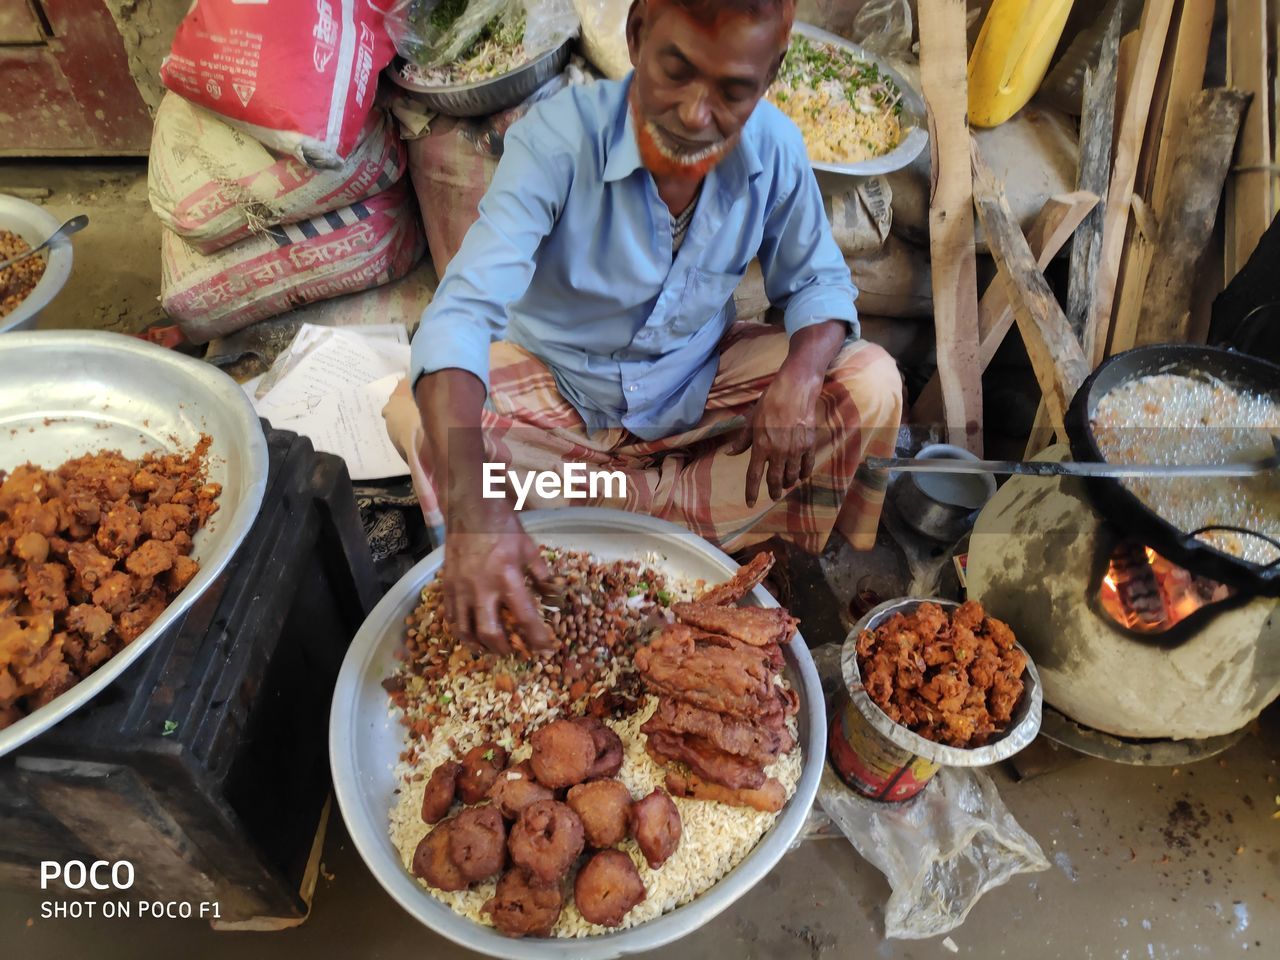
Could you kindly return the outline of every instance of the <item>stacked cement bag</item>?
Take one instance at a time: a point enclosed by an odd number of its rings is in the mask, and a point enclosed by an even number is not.
[[[275,18],[260,42],[262,58],[253,58],[251,78],[228,37],[264,10],[226,0],[201,0],[184,22],[162,75],[170,89],[156,114],[148,174],[149,202],[163,224],[161,305],[191,341],[200,343],[310,302],[365,290],[405,275],[426,252],[413,192],[405,175],[407,157],[396,122],[372,103],[378,70],[391,53],[380,22],[325,20],[324,41],[336,43],[352,28],[356,52],[374,51],[372,62],[360,55],[350,64],[308,61],[308,71],[329,70],[324,84],[288,69],[294,59],[319,55],[322,46],[302,20]],[[368,0],[340,0],[341,9],[379,17]],[[182,71],[197,70],[200,84]]]

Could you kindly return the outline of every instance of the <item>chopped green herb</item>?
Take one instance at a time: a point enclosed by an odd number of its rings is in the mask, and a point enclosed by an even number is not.
[[[667,590],[659,590],[657,594],[657,598],[660,604],[664,606],[669,606],[673,599],[673,595]]]
[[[492,749],[490,749],[485,751],[482,755],[484,760],[489,761],[493,761],[496,752]]]
[[[443,705],[447,705],[452,702],[454,698],[452,693],[447,692],[440,694],[438,700],[439,704]]]
[[[171,720],[167,720],[163,722],[162,736],[169,736],[176,732],[179,725],[176,721]]]

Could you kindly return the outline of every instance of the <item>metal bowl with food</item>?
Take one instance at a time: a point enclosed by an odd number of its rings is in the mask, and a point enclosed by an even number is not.
[[[1030,744],[1039,730],[1042,718],[1043,696],[1038,672],[1021,644],[1012,643],[1026,660],[1020,677],[1022,689],[1007,721],[975,746],[952,746],[921,735],[887,714],[870,694],[859,660],[858,640],[865,632],[875,632],[897,615],[912,616],[923,604],[934,604],[950,617],[963,606],[953,600],[925,598],[900,598],[877,605],[856,623],[846,639],[840,659],[847,697],[843,712],[831,725],[832,760],[846,783],[874,799],[902,801],[920,792],[940,766],[981,767],[1009,758]]]
[[[372,613],[353,642],[339,677],[331,712],[330,748],[336,795],[355,844],[373,874],[397,902],[432,930],[463,946],[492,956],[541,958],[562,957],[603,958],[643,952],[684,937],[719,914],[763,878],[799,836],[815,796],[823,762],[825,723],[819,677],[799,634],[782,648],[782,674],[799,700],[796,727],[799,770],[794,789],[752,849],[738,849],[735,866],[691,900],[671,909],[678,899],[664,905],[660,914],[614,933],[578,932],[573,937],[509,939],[493,928],[464,916],[423,886],[406,867],[404,854],[389,831],[390,815],[402,802],[397,766],[410,742],[389,703],[384,681],[396,671],[406,631],[424,588],[436,578],[444,558],[439,550],[423,560],[393,588]],[[692,582],[718,583],[729,578],[737,567],[730,558],[700,538],[670,523],[645,516],[604,509],[577,508],[529,513],[522,519],[528,534],[551,551],[581,551],[602,562],[638,560]],[[749,598],[757,607],[776,608],[777,604],[758,586]]]
[[[0,314],[0,332],[29,329],[35,326],[39,314],[55,298],[67,281],[72,267],[72,245],[69,239],[62,237],[52,243],[47,251],[35,256],[44,260],[43,273],[33,288],[21,291],[21,298],[9,312]],[[39,245],[55,233],[61,224],[41,207],[19,198],[0,194],[0,240],[7,234],[21,238],[29,248]],[[0,282],[0,302],[4,302],[8,296]],[[0,249],[0,261],[8,260],[9,254]]]
[[[415,82],[409,75],[407,60],[397,57],[385,73],[392,83],[434,112],[453,117],[479,117],[491,115],[518,105],[545,83],[560,73],[568,62],[572,46],[571,39],[505,73],[472,82],[447,85],[431,85]]]
[[[888,173],[909,165],[928,144],[926,112],[922,95],[906,78],[883,59],[842,37],[799,21],[794,25],[788,59],[765,97],[797,123],[808,144],[812,168],[823,172],[864,177]]]
[[[148,454],[188,453],[207,443],[204,480],[221,488],[216,511],[191,539],[190,556],[200,567],[143,631],[77,683],[0,730],[0,757],[46,730],[104,690],[152,646],[212,584],[230,560],[256,518],[267,485],[267,449],[260,423],[245,394],[233,380],[211,366],[128,336],[88,331],[15,332],[0,337],[0,475],[29,463],[50,471],[77,457],[111,450],[136,461]],[[15,609],[8,598],[0,597],[0,626]]]

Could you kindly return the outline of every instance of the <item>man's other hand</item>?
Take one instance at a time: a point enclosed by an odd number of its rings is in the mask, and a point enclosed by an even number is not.
[[[769,497],[776,502],[791,488],[810,477],[814,464],[816,404],[822,385],[822,375],[791,373],[784,367],[747,414],[747,423],[730,442],[728,453],[738,455],[750,448],[751,456],[746,475],[745,497],[748,507],[755,507],[762,477],[767,484]]]
[[[500,656],[513,652],[500,613],[505,608],[516,621],[515,631],[531,650],[550,649],[555,641],[526,582],[527,572],[539,590],[553,590],[552,576],[534,541],[524,531],[510,505],[498,500],[494,505],[473,509],[461,508],[445,539],[445,565],[441,573],[446,615],[458,639],[465,643],[478,643]]]

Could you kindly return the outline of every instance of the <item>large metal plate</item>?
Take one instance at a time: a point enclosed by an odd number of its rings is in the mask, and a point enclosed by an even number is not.
[[[435,577],[444,559],[440,549],[422,560],[393,587],[368,617],[349,649],[338,679],[331,712],[330,753],[336,797],[355,845],[377,880],[404,909],[437,933],[469,949],[497,957],[534,960],[601,960],[651,950],[685,936],[718,915],[761,880],[799,837],[815,797],[825,758],[826,722],[819,676],[803,639],[798,634],[785,650],[787,676],[800,697],[799,738],[803,751],[803,767],[797,789],[769,831],[735,869],[693,902],[635,928],[587,939],[511,939],[459,915],[430,895],[403,867],[387,830],[396,784],[394,770],[403,747],[403,729],[391,715],[389,700],[380,682],[398,666],[394,654],[402,643],[405,617],[411,613],[423,587]],[[538,541],[564,549],[586,550],[606,560],[639,558],[650,550],[661,555],[666,569],[713,583],[728,578],[738,566],[724,553],[682,527],[652,517],[599,508],[572,508],[528,513],[522,521],[527,532]],[[778,605],[761,587],[751,597],[761,607]]]
[[[854,163],[836,163],[811,161],[811,166],[816,170],[845,175],[867,177],[892,172],[907,166],[919,155],[928,142],[926,110],[922,95],[911,82],[881,58],[851,41],[807,23],[796,22],[792,32],[817,42],[826,43],[845,49],[861,59],[876,64],[881,73],[889,77],[902,92],[900,122],[904,135],[898,145],[886,154]]]
[[[240,387],[222,372],[201,362],[127,336],[101,332],[49,331],[10,333],[0,336],[0,470],[30,462],[50,469],[75,456],[111,448],[133,458],[147,452],[191,449],[204,433],[213,438],[209,453],[209,479],[222,485],[219,510],[194,538],[194,556],[201,570],[147,630],[84,681],[16,723],[0,731],[0,757],[43,732],[106,688],[140,657],[220,574],[255,520],[266,487],[268,464],[266,443],[256,414]]]

